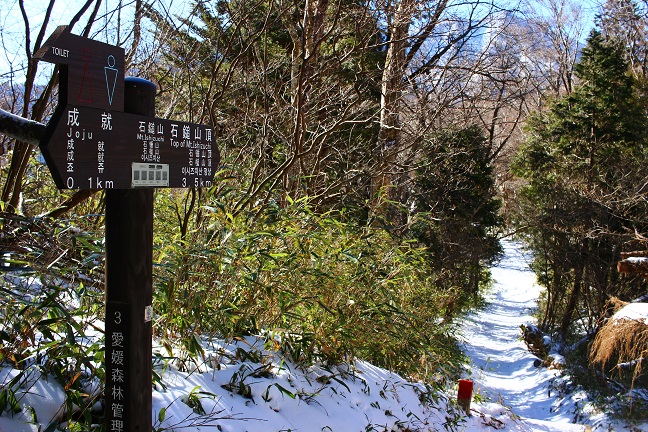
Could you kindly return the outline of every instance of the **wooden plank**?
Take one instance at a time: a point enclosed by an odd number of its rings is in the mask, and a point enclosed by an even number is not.
[[[220,155],[216,145],[213,129],[209,126],[128,113],[119,112],[74,105],[59,106],[49,122],[40,147],[58,189],[127,189],[141,187],[171,187],[175,188],[210,187],[220,162]]]
[[[626,259],[636,257],[648,257],[648,250],[644,251],[639,251],[621,252],[621,257],[622,259]]]
[[[618,262],[617,267],[619,273],[626,274],[638,275],[643,276],[648,276],[648,259],[641,259],[637,260],[635,259],[629,258]]]
[[[49,62],[61,65],[59,100],[59,105],[73,104],[83,106],[120,111],[124,111],[124,90],[125,52],[123,48],[72,34],[67,26],[59,26],[48,39],[34,56],[35,59]]]

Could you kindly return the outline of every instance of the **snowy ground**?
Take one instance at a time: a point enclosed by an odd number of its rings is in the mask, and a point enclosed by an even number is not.
[[[556,390],[550,390],[549,384],[554,377],[560,377],[560,371],[556,369],[536,368],[533,363],[537,358],[529,352],[521,338],[520,324],[535,324],[532,314],[536,306],[541,289],[535,282],[535,276],[531,271],[519,244],[504,241],[505,256],[498,266],[492,269],[492,275],[495,283],[488,299],[490,305],[483,311],[472,314],[464,324],[466,354],[472,359],[471,370],[476,393],[487,400],[496,401],[510,408],[514,414],[524,418],[523,422],[532,427],[534,431],[583,431],[587,425],[595,431],[648,431],[648,426],[630,428],[611,421],[604,413],[596,412],[581,391],[561,396]],[[568,382],[570,377],[562,377],[562,382]]]
[[[466,352],[472,361],[471,370],[476,392],[489,400],[497,401],[509,407],[515,414],[527,419],[526,423],[536,425],[536,430],[557,431],[584,430],[583,426],[574,425],[573,403],[552,398],[549,393],[548,385],[551,379],[559,373],[556,369],[536,368],[533,363],[537,358],[529,352],[520,337],[521,333],[520,325],[534,322],[533,313],[541,289],[535,282],[535,276],[529,269],[524,256],[516,244],[505,242],[505,256],[498,266],[492,269],[492,275],[495,283],[488,299],[490,305],[483,311],[471,315],[464,325]]]
[[[648,429],[627,429],[606,423],[604,414],[580,419],[580,424],[574,424],[574,404],[584,396],[577,394],[563,398],[547,392],[549,381],[559,372],[533,366],[534,358],[519,339],[519,324],[533,322],[531,315],[539,290],[518,248],[507,242],[505,259],[493,272],[496,283],[491,294],[491,305],[483,311],[471,315],[464,325],[467,352],[472,360],[471,369],[477,395],[470,418],[459,412],[453,402],[457,388],[440,393],[420,383],[412,383],[395,374],[361,361],[352,366],[299,368],[276,353],[265,349],[262,338],[251,337],[236,341],[204,341],[205,360],[179,371],[178,363],[171,360],[156,364],[156,372],[162,376],[162,385],[157,385],[153,392],[152,423],[156,432],[165,431],[295,431],[307,432],[326,431],[358,432],[365,431],[586,431],[586,424],[594,425],[594,430],[644,431]],[[5,412],[0,414],[0,432],[43,431],[57,425],[55,418],[63,406],[63,391],[53,379],[41,376],[36,369],[14,388],[22,410],[12,416]],[[5,364],[0,366],[0,389],[19,373]],[[67,425],[58,425],[59,431]]]

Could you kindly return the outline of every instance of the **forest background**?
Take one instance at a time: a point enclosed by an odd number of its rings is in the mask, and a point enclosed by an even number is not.
[[[41,358],[41,367],[61,381],[72,404],[86,404],[79,378],[82,369],[103,377],[93,361],[101,358],[101,343],[82,343],[89,317],[103,317],[103,193],[99,191],[57,191],[35,145],[40,130],[35,124],[17,124],[9,113],[45,124],[57,101],[57,69],[32,58],[56,24],[68,24],[74,33],[125,47],[128,75],[149,79],[157,85],[157,116],[214,126],[223,161],[212,188],[155,191],[154,288],[155,336],[181,364],[201,357],[200,337],[234,337],[262,333],[293,361],[335,363],[358,357],[397,372],[440,385],[457,374],[461,355],[454,326],[464,313],[480,305],[489,283],[489,266],[499,258],[501,237],[512,234],[529,244],[538,278],[546,290],[537,311],[541,330],[563,344],[576,373],[600,392],[616,394],[625,386],[646,386],[640,359],[625,369],[587,364],[592,339],[613,311],[614,300],[630,301],[648,293],[645,280],[619,277],[615,267],[622,251],[646,249],[648,197],[647,95],[646,90],[648,2],[632,0],[611,0],[585,11],[580,3],[562,0],[522,3],[475,1],[222,0],[194,2],[180,9],[170,2],[88,0],[65,5],[68,19],[61,23],[52,0],[34,15],[21,0],[1,5],[4,67],[0,76],[2,187],[1,243],[4,267],[30,269],[48,289],[36,296],[3,287],[0,292],[3,301],[0,360],[24,368]]]

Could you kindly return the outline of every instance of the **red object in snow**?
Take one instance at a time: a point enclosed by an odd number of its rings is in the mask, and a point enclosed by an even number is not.
[[[457,399],[458,403],[469,416],[470,414],[470,404],[472,399],[473,385],[473,381],[469,380],[461,379],[459,382],[459,386]]]

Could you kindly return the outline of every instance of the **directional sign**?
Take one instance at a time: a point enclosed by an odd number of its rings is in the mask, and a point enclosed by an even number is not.
[[[59,102],[39,145],[57,186],[61,189],[105,189],[106,259],[106,345],[105,430],[124,432],[151,432],[150,416],[152,403],[151,377],[152,339],[152,283],[153,191],[149,188],[160,187],[186,188],[211,186],[220,158],[212,127],[154,117],[156,88],[154,83],[138,78],[124,79],[124,53],[123,49],[70,34],[66,27],[59,27],[37,54],[35,58],[59,64]]]
[[[66,26],[60,26],[51,36],[34,57],[41,60],[60,64],[60,97],[58,106],[49,122],[40,147],[57,186],[61,189],[128,189],[142,187],[163,187],[182,188],[211,186],[220,158],[212,128],[208,126],[124,113],[124,49],[72,34]]]
[[[71,34],[67,26],[59,26],[42,47],[34,56],[37,59],[61,65],[59,104],[69,104],[121,111],[124,111],[124,49],[87,38]]]
[[[161,187],[182,188],[211,186],[220,158],[212,128],[208,126],[75,105],[58,106],[50,121],[40,146],[58,189],[127,189],[141,187]]]

